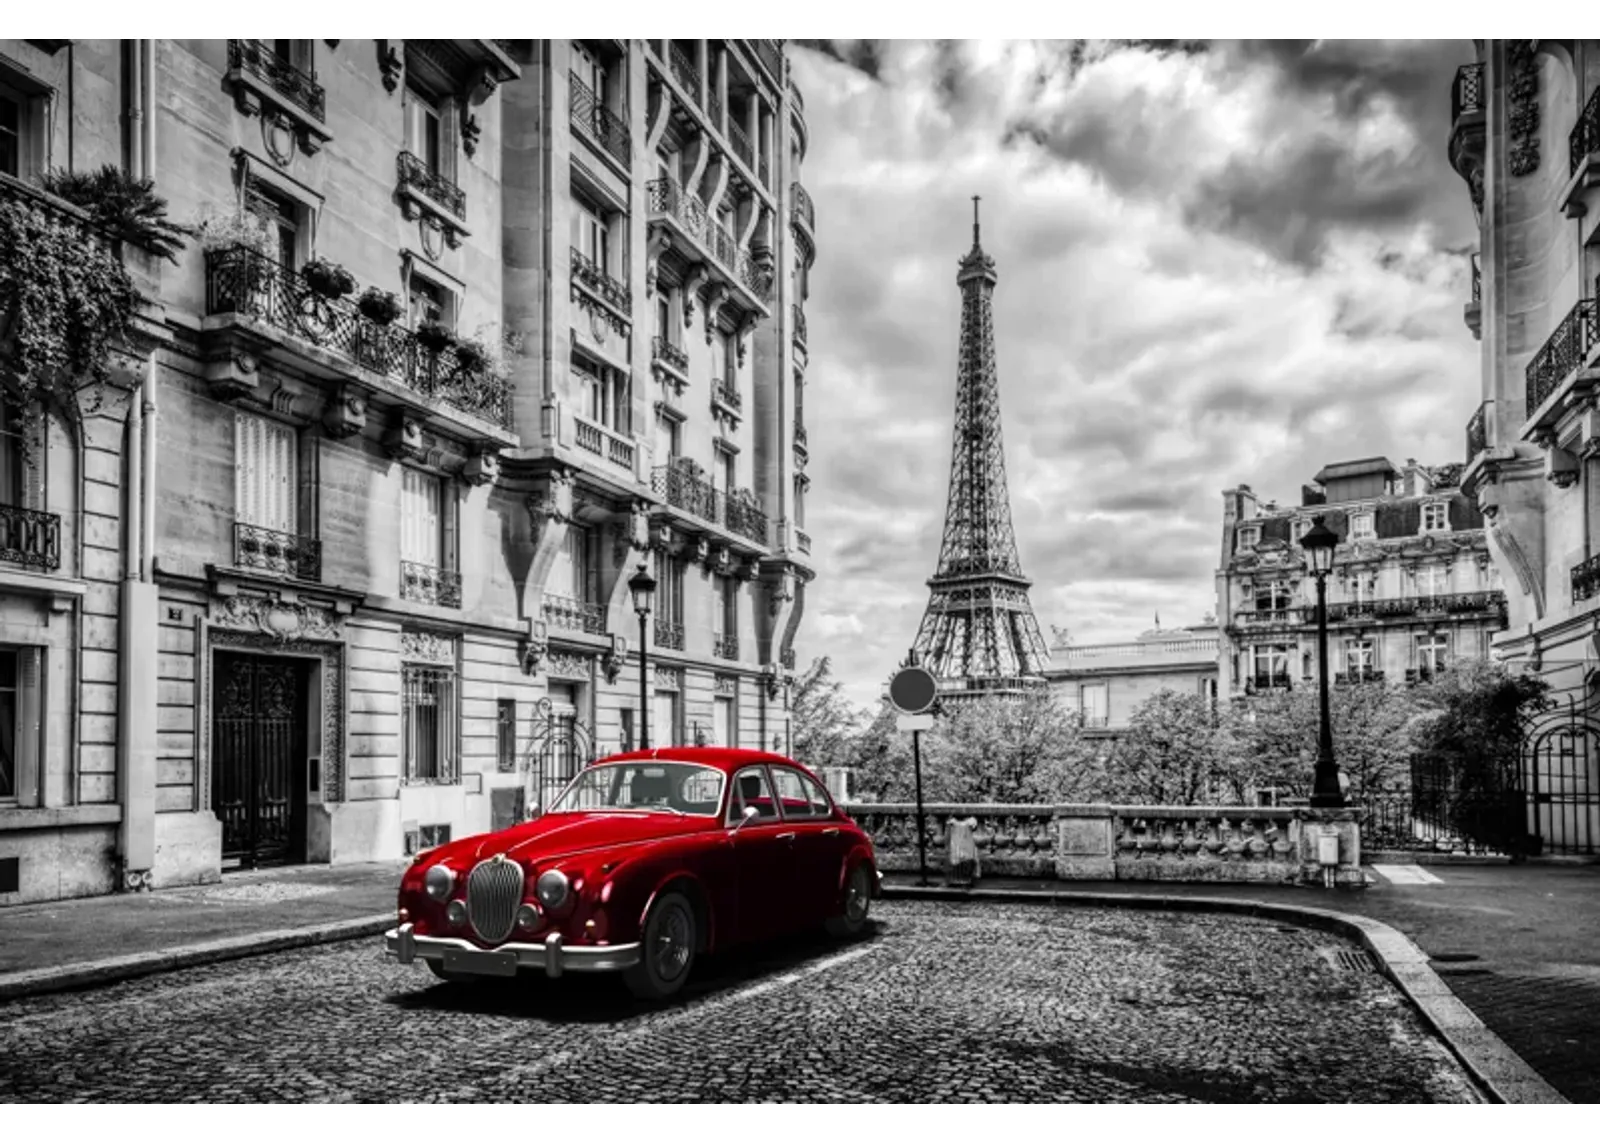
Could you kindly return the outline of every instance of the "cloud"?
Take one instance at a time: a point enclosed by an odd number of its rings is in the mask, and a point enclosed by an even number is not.
[[[1160,612],[1166,626],[1198,621],[1213,605],[1223,489],[1242,482],[1288,503],[1324,462],[1355,456],[1457,460],[1463,424],[1478,402],[1478,348],[1461,320],[1476,232],[1465,187],[1445,161],[1450,77],[1472,52],[1467,41],[1426,44],[831,41],[791,53],[812,140],[801,178],[816,203],[819,252],[810,287],[806,413],[811,454],[807,521],[817,568],[797,646],[802,659],[829,654],[856,701],[870,701],[917,633],[940,550],[950,470],[961,300],[956,265],[971,245],[971,195],[982,195],[983,247],[998,262],[993,311],[1007,473],[1017,545],[1041,627],[1070,626],[1077,641],[1132,638]]]

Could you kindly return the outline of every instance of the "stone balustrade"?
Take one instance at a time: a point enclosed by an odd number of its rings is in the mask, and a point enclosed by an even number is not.
[[[1325,827],[1336,827],[1339,837],[1338,882],[1360,885],[1360,850],[1353,812],[1271,807],[929,804],[924,809],[929,874],[947,875],[951,822],[975,818],[974,839],[982,878],[1260,883],[1321,882],[1318,843]],[[907,804],[852,804],[846,810],[873,837],[881,870],[902,873],[919,868],[914,805]]]

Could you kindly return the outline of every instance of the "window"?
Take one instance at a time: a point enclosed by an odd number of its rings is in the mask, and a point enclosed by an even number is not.
[[[717,639],[736,643],[738,632],[738,582],[730,577],[721,577],[716,580],[717,605],[714,611],[713,633]]]
[[[1448,568],[1435,564],[1417,567],[1415,578],[1418,599],[1433,599],[1446,593],[1448,588]]]
[[[1423,505],[1422,512],[1422,531],[1427,532],[1445,531],[1449,529],[1448,510],[1448,504],[1444,502],[1430,502]]]
[[[1374,522],[1373,515],[1369,512],[1353,514],[1350,518],[1350,537],[1357,540],[1374,538]]]
[[[6,89],[0,88],[0,172],[13,177],[20,177],[22,162],[22,136],[24,113],[22,101],[14,96]]]
[[[598,535],[594,529],[580,524],[568,524],[566,539],[548,579],[552,592],[580,602],[591,603],[599,601],[599,561],[597,557]]]
[[[619,711],[620,719],[620,733],[619,752],[625,752],[634,749],[635,733],[635,711],[631,708],[624,708]]]
[[[297,435],[290,427],[248,413],[235,413],[236,479],[235,514],[238,523],[289,535],[297,534],[298,479],[297,474]]]
[[[1374,597],[1374,586],[1372,581],[1365,575],[1358,574],[1351,577],[1346,586],[1346,593],[1348,602],[1361,604],[1373,602]]]
[[[711,374],[714,385],[722,385],[727,383],[728,373],[728,362],[727,341],[719,332],[711,341],[711,349],[712,365]]]
[[[609,226],[604,213],[598,208],[574,195],[571,217],[571,246],[606,274],[613,275]]]
[[[425,322],[437,322],[449,325],[448,296],[442,288],[422,277],[412,273],[407,289],[409,314],[413,330]]]
[[[1085,726],[1100,727],[1106,726],[1108,722],[1109,697],[1107,683],[1099,682],[1080,685],[1080,709]]]
[[[1293,606],[1293,591],[1287,581],[1274,581],[1266,584],[1258,584],[1255,589],[1255,607],[1257,611],[1280,611]]]
[[[655,613],[657,622],[682,625],[683,620],[683,594],[684,581],[683,566],[666,552],[656,551],[654,561],[654,573],[657,583],[655,602]]]
[[[404,108],[407,149],[421,161],[428,171],[447,178],[451,173],[443,168],[445,154],[443,125],[444,111],[439,100],[408,81],[404,95]]]
[[[1373,645],[1371,639],[1346,639],[1345,643],[1346,661],[1346,670],[1351,677],[1356,679],[1369,677],[1374,671],[1374,658]]]
[[[246,192],[246,203],[249,210],[264,221],[273,236],[272,254],[285,269],[295,269],[299,266],[302,205],[256,179],[251,179]]]
[[[27,507],[27,471],[24,461],[24,427],[26,423],[21,409],[0,392],[0,506]]]
[[[39,767],[42,728],[40,708],[43,648],[0,645],[0,804],[31,806],[38,805]]]
[[[678,421],[663,413],[658,412],[656,422],[656,458],[658,462],[668,462],[680,458],[681,430]]]
[[[1256,686],[1289,686],[1289,660],[1290,648],[1283,645],[1259,645],[1251,648],[1254,682]]]
[[[805,493],[809,483],[806,477],[802,475],[797,475],[794,480],[794,500],[795,522],[797,526],[804,528],[806,522],[805,503]]]
[[[1417,656],[1419,670],[1426,675],[1431,675],[1444,669],[1448,653],[1448,641],[1446,636],[1434,634],[1419,636],[1417,642]]]
[[[437,569],[443,568],[443,490],[440,478],[406,467],[403,471],[401,527],[401,560]]]
[[[813,817],[815,812],[810,795],[798,772],[781,766],[772,766],[771,771],[773,784],[781,803],[783,817],[792,819],[796,818],[803,819]]]
[[[737,488],[737,454],[726,450],[719,450],[718,464],[722,486],[725,491],[732,492]]]
[[[1215,704],[1218,696],[1218,680],[1214,678],[1201,678],[1200,683],[1200,693],[1202,698],[1210,703]]]
[[[1303,518],[1296,518],[1291,521],[1290,531],[1292,542],[1298,544],[1311,527],[1310,521]]]
[[[502,699],[497,702],[497,770],[501,773],[513,773],[516,769],[516,700]]]
[[[735,778],[729,809],[729,823],[737,823],[742,819],[744,808],[752,806],[757,810],[757,818],[770,820],[778,817],[778,810],[768,783],[765,769],[761,767],[753,767],[740,771]]]
[[[832,803],[824,787],[803,773],[796,771],[797,776],[801,782],[811,805],[813,815],[819,817],[827,817],[832,815],[833,811]],[[835,770],[833,774],[843,777],[844,771]]]
[[[417,666],[407,664],[402,667],[403,776],[406,781],[424,783],[452,783],[458,780],[456,765],[456,714],[454,672],[447,668]]]
[[[1241,551],[1253,549],[1259,541],[1260,531],[1258,526],[1250,526],[1239,529],[1238,547]]]
[[[738,746],[735,721],[734,700],[727,696],[718,696],[714,699],[713,710],[713,744],[725,746]]]
[[[50,89],[25,73],[17,73],[5,66],[5,57],[0,54],[0,172],[22,180],[34,177],[47,165],[44,132],[48,107],[55,94]]]
[[[679,694],[671,691],[657,691],[655,695],[654,708],[649,729],[650,737],[649,745],[653,747],[677,745],[681,739]]]
[[[674,324],[671,319],[671,302],[665,289],[658,287],[654,318],[655,322],[654,335],[665,344],[674,344],[673,328]]]
[[[573,43],[572,72],[594,96],[597,104],[603,106],[608,106],[608,75],[605,61],[592,49],[581,43]]]

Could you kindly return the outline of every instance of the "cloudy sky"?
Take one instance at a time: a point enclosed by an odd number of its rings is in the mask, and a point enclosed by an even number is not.
[[[1451,76],[1473,51],[1461,41],[1376,42],[811,41],[791,53],[811,135],[802,178],[816,205],[819,253],[810,296],[807,413],[813,485],[807,508],[818,570],[797,648],[802,662],[826,653],[856,702],[869,702],[916,636],[937,559],[948,488],[959,322],[956,263],[971,245],[971,195],[982,195],[983,246],[998,262],[995,319],[1009,485],[1019,548],[1042,631],[1065,626],[1077,642],[1130,638],[1153,625],[1196,623],[1213,607],[1223,489],[1244,481],[1264,497],[1297,503],[1299,487],[1326,462],[1374,454],[1435,464],[1462,460],[1465,423],[1478,403],[1478,346],[1462,321],[1476,232],[1466,188],[1446,162]]]

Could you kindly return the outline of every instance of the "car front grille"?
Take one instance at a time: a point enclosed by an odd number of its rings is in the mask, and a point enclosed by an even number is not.
[[[481,939],[490,943],[501,943],[510,935],[515,923],[516,912],[522,900],[524,879],[522,869],[517,863],[501,855],[479,863],[470,874],[467,887],[467,902],[471,926]]]

